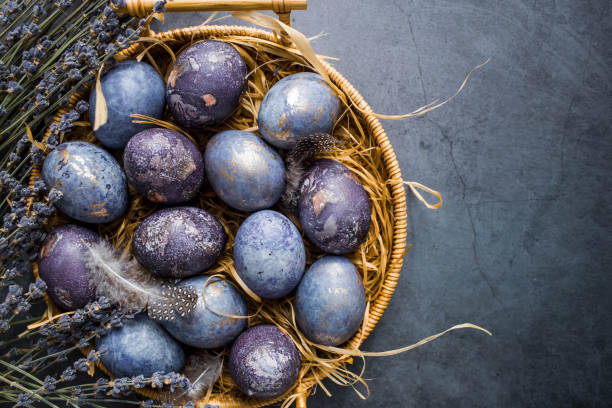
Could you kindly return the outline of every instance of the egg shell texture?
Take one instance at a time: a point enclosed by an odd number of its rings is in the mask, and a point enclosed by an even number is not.
[[[131,138],[124,151],[124,164],[125,172],[129,182],[138,192],[146,197],[151,201],[158,203],[175,204],[191,200],[196,196],[204,180],[204,163],[203,158],[196,145],[185,136],[176,131],[163,128],[151,128],[138,133]]]
[[[138,132],[156,125],[152,124],[137,124],[132,122],[131,114],[140,114],[149,116],[154,118],[161,119],[163,115],[165,104],[165,84],[158,72],[149,64],[132,60],[128,60],[118,64],[102,77],[100,81],[103,95],[106,102],[108,115],[107,122],[95,131],[95,135],[102,144],[111,149],[118,149],[123,148],[130,138]],[[90,123],[94,124],[97,97],[94,87],[90,96],[90,109],[89,113]]]
[[[96,340],[96,349],[104,346],[109,350],[100,357],[102,364],[113,374],[118,377],[133,377],[139,375],[149,377],[156,372],[179,372],[183,367],[185,358],[183,348],[158,324],[141,314],[137,316],[133,320],[125,322],[122,327],[114,328],[106,335]]]
[[[297,228],[288,218],[277,212],[269,210],[263,210],[252,214],[240,225],[234,241],[234,260],[237,273],[249,288],[258,295],[264,298],[276,299],[287,295],[297,286],[304,272],[306,257],[302,238]]]
[[[194,207],[174,207],[160,210],[146,217],[140,225],[135,229],[132,247],[134,256],[141,265],[151,272],[163,277],[176,278],[191,276],[207,269],[215,263],[223,251],[227,238],[224,228],[216,218],[204,210]]]
[[[174,118],[180,125],[191,128],[222,122],[238,105],[239,99],[246,84],[247,66],[241,56],[230,44],[219,41],[209,40],[194,44],[181,53],[174,64],[168,77],[166,92],[168,107]]]
[[[368,195],[353,173],[347,167],[336,161],[329,159],[322,159],[314,162],[307,171],[301,184],[298,205],[300,221],[309,240],[319,248],[327,253],[338,254],[348,253],[356,250],[366,237],[370,226],[371,216],[371,209]]]
[[[69,216],[80,221],[91,223],[103,223],[110,222],[118,218],[125,212],[128,202],[128,191],[126,178],[121,168],[115,159],[106,151],[94,145],[85,142],[78,141],[62,143],[47,155],[43,165],[42,176],[48,188],[54,188],[60,191],[63,195],[61,199],[55,203],[56,207]]]
[[[259,131],[267,142],[278,148],[287,149],[294,147],[300,138],[315,133],[331,133],[333,126],[339,115],[341,106],[340,101],[333,91],[320,75],[312,73],[297,73],[284,78],[274,85],[267,93],[262,101],[258,115],[258,121]]]
[[[230,353],[229,362],[230,375],[241,391],[250,397],[258,399],[268,399],[278,397],[291,388],[298,376],[301,364],[301,357],[292,340],[275,326],[271,325],[258,325],[248,329],[235,341]]]
[[[230,130],[218,133],[209,141],[205,152],[205,164],[207,176],[215,192],[225,203],[241,211],[255,211],[271,207],[279,200],[285,185],[285,169],[283,160],[277,152],[256,135],[245,131]]]
[[[38,268],[40,276],[47,285],[47,292],[55,304],[66,310],[72,310],[83,307],[88,303],[95,300],[95,288],[91,281],[91,274],[87,266],[89,257],[87,246],[98,242],[102,239],[91,230],[76,225],[68,224],[56,227],[48,234],[41,250]]]
[[[329,255],[320,258],[305,273],[296,292],[295,306],[296,320],[300,329],[309,340],[323,345],[334,346],[342,344],[355,334],[361,324],[366,306],[365,292],[361,277],[352,263],[346,257]]]
[[[199,348],[214,348],[221,347],[230,342],[243,331],[247,323],[247,318],[227,317],[227,315],[236,316],[247,316],[247,310],[246,303],[238,291],[229,283],[225,280],[207,275],[201,275],[181,281],[177,286],[192,287],[198,295],[197,303],[193,311],[184,317],[177,316],[175,320],[162,322],[164,326],[173,337],[185,344]]]

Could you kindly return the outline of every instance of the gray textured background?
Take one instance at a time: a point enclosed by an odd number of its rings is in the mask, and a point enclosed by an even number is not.
[[[411,197],[409,201],[409,239],[414,248],[406,257],[399,286],[387,312],[362,349],[376,351],[401,347],[455,324],[470,321],[493,330],[494,337],[471,331],[457,332],[402,356],[366,360],[371,396],[363,403],[352,390],[331,386],[332,400],[320,391],[309,400],[309,407],[522,407],[526,406],[591,407],[612,406],[612,353],[609,337],[612,333],[612,285],[609,278],[611,261],[612,113],[612,5],[611,1],[529,0],[487,1],[468,0],[326,1],[309,0],[309,11],[293,13],[293,25],[308,35],[329,34],[313,43],[316,52],[341,58],[334,64],[359,90],[377,113],[405,113],[435,99],[451,95],[469,70],[490,56],[493,61],[473,76],[466,89],[453,102],[421,119],[383,123],[396,151],[405,179],[421,182],[444,193],[444,207],[432,212]],[[169,16],[157,30],[202,23],[206,15]]]

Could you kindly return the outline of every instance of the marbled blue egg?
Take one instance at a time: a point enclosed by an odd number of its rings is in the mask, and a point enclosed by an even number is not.
[[[231,377],[241,391],[249,397],[260,399],[269,399],[277,397],[288,391],[298,378],[301,362],[301,356],[292,339],[274,325],[258,325],[250,328],[240,335],[233,345],[229,357],[229,370]]]
[[[76,141],[61,144],[47,155],[43,165],[42,174],[44,180],[49,189],[54,188],[62,192],[62,198],[55,203],[56,207],[70,217],[87,223],[106,223],[115,220],[125,212],[128,202],[128,191],[126,178],[121,168],[115,159],[106,151],[96,146],[86,142]]]
[[[168,108],[177,122],[183,126],[191,128],[204,126],[220,122],[230,115],[234,109],[238,106],[239,100],[247,82],[248,67],[236,49],[227,42],[208,40],[195,43],[182,52],[172,67],[168,76],[167,91]]]
[[[235,237],[233,250],[235,267],[239,276],[252,291],[263,298],[276,299],[287,295],[297,286],[304,272],[306,256],[302,238],[297,228],[287,217],[275,211],[263,210],[252,214],[241,224]]]
[[[256,135],[245,131],[231,130],[221,132],[215,135],[208,143],[205,154],[205,163],[206,173],[214,191],[224,202],[236,209],[244,211],[254,211],[272,207],[279,199],[285,186],[285,169],[283,160],[277,152]]]
[[[201,275],[181,281],[177,286],[193,287],[198,295],[198,301],[193,311],[184,317],[177,316],[175,320],[163,322],[164,326],[173,337],[185,344],[200,348],[214,348],[221,347],[229,343],[245,329],[247,322],[247,318],[227,317],[227,315],[238,316],[247,316],[246,302],[235,288],[228,282],[220,278],[207,275]]]
[[[104,146],[113,149],[122,149],[133,135],[145,129],[154,127],[154,124],[137,124],[132,122],[131,114],[141,114],[156,118],[161,119],[164,111],[165,103],[165,88],[164,81],[156,70],[148,64],[131,60],[127,60],[118,64],[100,79],[103,96],[107,105],[108,118],[106,123],[95,131],[96,136]],[[96,95],[94,87],[90,96],[90,106],[89,117],[93,127],[95,115]]]
[[[326,82],[320,75],[312,73],[297,73],[284,78],[274,85],[265,96],[261,104],[258,115],[258,121],[259,131],[265,140],[276,147],[284,149],[289,149],[295,146],[299,138],[315,133],[330,133],[339,115],[341,105],[338,98]]]
[[[344,165],[334,160],[328,159],[321,159],[314,162],[308,169],[301,183],[298,205],[300,221],[306,235],[312,243],[325,252],[335,254],[343,254],[355,251],[366,238],[368,233],[371,221],[371,208],[368,195],[354,173]]]
[[[307,338],[316,343],[331,346],[340,345],[353,336],[360,326],[363,318],[366,306],[365,292],[361,277],[354,266],[345,256],[324,256],[315,262],[306,272],[296,291],[295,306],[296,320],[300,329]]]
[[[96,340],[96,349],[105,346],[108,351],[100,357],[102,364],[113,374],[118,377],[133,377],[139,375],[149,377],[155,372],[180,372],[184,364],[184,352],[180,344],[169,335],[160,325],[141,314],[135,317],[134,320],[125,322],[122,327],[113,329],[106,335]]]

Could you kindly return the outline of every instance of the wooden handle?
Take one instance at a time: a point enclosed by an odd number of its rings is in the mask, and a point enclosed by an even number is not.
[[[307,389],[301,385],[300,385],[297,390],[299,394],[295,402],[295,404],[296,408],[307,408],[307,399],[309,395],[309,389]]]
[[[307,7],[307,0],[168,0],[165,6],[166,12],[189,12],[224,11],[272,10],[278,14],[288,14],[292,10],[305,10]],[[156,0],[126,0],[124,5],[116,9],[121,14],[129,14],[135,17],[144,17],[153,11]]]

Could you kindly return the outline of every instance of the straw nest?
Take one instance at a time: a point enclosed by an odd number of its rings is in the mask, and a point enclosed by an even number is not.
[[[404,191],[399,167],[392,149],[382,128],[368,106],[350,84],[328,64],[321,63],[343,104],[343,113],[335,125],[333,135],[342,142],[336,150],[320,155],[341,162],[353,171],[369,195],[372,209],[370,229],[366,241],[349,257],[362,276],[368,303],[361,329],[343,347],[347,352],[314,344],[305,338],[296,326],[291,297],[275,301],[261,301],[248,292],[237,280],[232,257],[233,240],[239,226],[248,214],[235,211],[223,203],[205,183],[200,195],[193,203],[216,216],[224,226],[229,238],[228,243],[219,261],[208,273],[220,274],[234,284],[247,300],[249,313],[248,326],[264,323],[275,324],[292,337],[302,356],[302,365],[297,382],[291,390],[276,400],[260,401],[246,399],[230,378],[226,365],[219,380],[200,404],[215,403],[223,407],[242,406],[261,406],[281,401],[287,406],[297,400],[301,405],[306,396],[317,386],[329,394],[321,380],[327,378],[339,384],[353,386],[362,397],[368,392],[360,373],[351,372],[352,357],[378,321],[391,297],[398,278],[406,245],[406,220]],[[263,98],[269,88],[282,78],[293,73],[313,70],[312,66],[298,49],[285,45],[275,33],[241,26],[201,26],[162,33],[145,38],[119,55],[118,59],[138,58],[151,63],[165,78],[176,55],[193,43],[206,39],[218,39],[233,44],[249,66],[248,87],[235,111],[224,123],[198,131],[180,130],[189,136],[203,151],[209,138],[217,132],[228,129],[257,131],[257,114]],[[130,248],[134,230],[143,219],[161,207],[146,200],[131,189],[129,209],[123,217],[113,223],[99,226],[99,233],[108,238],[117,247]],[[65,136],[63,141],[79,139],[96,143],[90,124],[83,118],[76,130]],[[308,266],[325,254],[305,240]],[[61,214],[52,220],[50,227],[70,221]],[[279,206],[274,208],[292,219],[299,228],[298,220]],[[175,127],[170,116],[166,116],[160,126]],[[81,94],[71,98],[71,105],[88,96]],[[163,397],[154,390],[143,390],[148,396]],[[49,304],[48,315],[58,314],[55,305]],[[33,176],[39,175],[40,169],[35,169]],[[56,118],[67,110],[61,109]],[[121,162],[121,153],[115,156]]]

